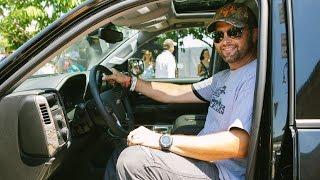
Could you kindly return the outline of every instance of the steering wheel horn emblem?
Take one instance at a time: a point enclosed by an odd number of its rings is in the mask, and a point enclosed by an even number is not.
[[[116,103],[118,106],[121,102],[121,100],[119,99],[118,100],[117,98]]]

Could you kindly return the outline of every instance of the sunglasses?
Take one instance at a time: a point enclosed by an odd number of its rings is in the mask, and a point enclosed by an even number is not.
[[[231,28],[226,32],[228,36],[229,37],[233,39],[241,38],[241,37],[243,33],[244,28],[241,28],[233,27]],[[216,43],[220,43],[224,38],[224,32],[222,31],[215,31],[213,32],[214,42]]]

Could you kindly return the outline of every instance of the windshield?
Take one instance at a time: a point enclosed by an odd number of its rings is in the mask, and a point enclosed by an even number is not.
[[[131,37],[139,31],[123,27],[116,26],[112,28],[115,29],[123,34],[123,38],[120,42],[114,43],[109,43],[104,40],[99,38],[97,31],[95,31],[81,38],[75,42],[71,44],[68,48],[64,50],[43,66],[37,72],[33,74],[33,77],[54,74],[60,74],[76,72],[80,72],[90,70],[90,68],[99,63],[111,53],[115,49],[126,41]]]

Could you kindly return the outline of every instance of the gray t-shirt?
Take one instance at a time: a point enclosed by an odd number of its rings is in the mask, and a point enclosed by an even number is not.
[[[236,70],[225,70],[216,74],[212,77],[203,81],[193,84],[193,91],[198,98],[210,102],[204,128],[201,131],[198,136],[225,131],[229,131],[232,127],[241,128],[250,134],[254,94],[256,71],[256,59],[248,64]],[[219,175],[220,179],[236,180],[245,179],[245,175],[247,163],[247,158],[243,159],[233,159],[214,161],[219,170]]]

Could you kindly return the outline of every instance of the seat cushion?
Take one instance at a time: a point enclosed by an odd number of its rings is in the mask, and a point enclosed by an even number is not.
[[[206,115],[198,114],[192,114],[188,115],[182,115],[177,118],[173,126],[173,128],[171,134],[178,134],[191,135],[195,135],[199,133],[202,129],[204,126],[205,121],[206,119]]]

